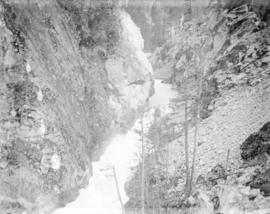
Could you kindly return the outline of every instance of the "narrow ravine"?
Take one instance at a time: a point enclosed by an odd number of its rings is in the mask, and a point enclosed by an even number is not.
[[[270,0],[151,0],[147,1],[111,0],[53,0],[0,0],[0,214],[162,214],[166,213],[207,214],[237,214],[241,213],[260,214],[270,214],[270,11]]]
[[[137,120],[133,128],[124,135],[119,135],[113,139],[106,151],[98,162],[93,162],[93,175],[89,182],[88,188],[80,191],[80,194],[76,201],[69,204],[64,208],[58,210],[53,214],[72,214],[76,213],[85,214],[93,213],[98,214],[122,214],[121,207],[118,197],[114,179],[112,175],[113,175],[112,167],[115,167],[121,195],[124,204],[128,199],[124,190],[124,185],[132,174],[132,167],[136,166],[140,161],[141,145],[140,136],[134,131],[140,129],[140,120]],[[169,112],[169,103],[170,99],[175,98],[177,94],[169,84],[165,84],[160,80],[155,80],[155,94],[151,97],[148,110],[144,115],[144,122],[146,130],[152,122],[155,109],[159,109],[163,114]]]

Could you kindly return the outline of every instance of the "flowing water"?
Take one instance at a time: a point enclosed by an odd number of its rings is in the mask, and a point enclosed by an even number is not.
[[[121,214],[121,204],[120,204],[114,179],[112,167],[115,167],[117,178],[118,180],[121,197],[124,203],[128,200],[128,198],[125,193],[124,188],[125,182],[129,179],[132,174],[131,169],[139,163],[141,148],[140,136],[134,131],[140,129],[140,121],[137,121],[132,129],[124,135],[120,135],[114,138],[110,145],[99,161],[93,163],[93,175],[90,180],[88,188],[81,190],[78,198],[73,202],[69,204],[64,208],[58,210],[54,213],[57,214]],[[155,93],[150,100],[150,109],[145,113],[144,122],[146,127],[150,125],[153,120],[154,111],[157,107],[164,113],[169,112],[169,100],[172,98],[176,98],[177,94],[176,91],[172,90],[171,85],[164,84],[159,80],[155,80]]]

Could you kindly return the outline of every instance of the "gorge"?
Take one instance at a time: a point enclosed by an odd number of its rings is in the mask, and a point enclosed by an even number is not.
[[[270,182],[269,175],[270,67],[270,2],[266,0],[136,0],[132,1],[110,0],[0,0],[0,210],[0,214],[71,214],[75,213],[120,214],[124,209],[126,213],[162,214],[167,213],[222,213],[226,214],[253,213],[267,214],[270,210],[270,200],[267,186]],[[118,198],[116,185],[111,173],[112,165],[116,170],[121,195],[125,205],[121,208]],[[190,188],[186,185],[191,179]]]

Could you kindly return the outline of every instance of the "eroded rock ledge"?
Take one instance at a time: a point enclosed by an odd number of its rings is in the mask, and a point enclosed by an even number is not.
[[[117,7],[110,5],[101,5],[95,6],[82,2],[60,0],[52,1],[0,0],[0,7],[0,148],[0,213],[38,213],[42,212],[49,213],[56,208],[62,206],[76,198],[79,189],[87,185],[91,172],[91,161],[94,152],[101,150],[103,142],[116,130],[125,130],[132,124],[140,108],[144,105],[151,93],[152,86],[151,73],[151,67],[142,51],[143,41],[139,31],[129,17]],[[132,84],[138,82],[142,84]]]

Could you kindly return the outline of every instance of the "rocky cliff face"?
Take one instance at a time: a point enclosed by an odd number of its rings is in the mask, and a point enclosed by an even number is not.
[[[240,163],[240,155],[239,146],[252,131],[258,129],[264,124],[269,121],[269,112],[266,107],[269,106],[268,92],[269,94],[269,26],[256,14],[252,8],[245,4],[230,11],[226,12],[224,18],[218,19],[219,21],[214,26],[213,31],[208,37],[212,43],[210,51],[207,53],[205,71],[205,83],[202,91],[201,98],[202,113],[201,118],[199,140],[203,143],[199,148],[199,169],[208,168],[210,163],[212,168],[216,163],[210,159],[225,163],[227,150],[231,150],[231,161],[232,167],[238,167]],[[178,65],[180,69],[174,74],[181,76],[181,69],[184,64],[180,62]],[[188,81],[194,82],[192,74]],[[217,155],[223,155],[223,158],[216,159]]]
[[[172,30],[177,31],[177,27],[180,23],[181,17],[189,12],[189,1],[185,0],[149,0],[145,1],[137,0],[129,1],[124,1],[128,4],[124,4],[126,9],[130,14],[135,23],[140,27],[143,36],[145,40],[145,50],[149,52],[154,51],[157,46],[161,46],[169,40],[172,34]],[[190,9],[193,18],[201,19],[205,13],[209,13],[208,8],[211,5],[215,5],[215,7],[224,10],[231,10],[235,8],[244,4],[252,5],[253,11],[264,21],[270,23],[269,9],[270,11],[269,2],[266,0],[256,0],[258,1],[246,0],[192,0]]]
[[[269,5],[268,1],[225,1],[209,1],[205,9],[206,13],[191,20],[178,25],[175,32],[162,47],[157,49],[153,55],[152,60],[156,76],[174,85],[178,89],[179,97],[173,101],[174,108],[173,113],[164,118],[159,118],[158,123],[154,124],[155,135],[150,133],[150,139],[158,148],[155,153],[150,153],[146,159],[146,176],[149,180],[146,185],[150,200],[146,202],[149,209],[156,208],[158,203],[164,208],[173,208],[178,209],[185,204],[180,201],[183,194],[185,179],[184,131],[186,122],[190,130],[188,140],[190,147],[189,154],[193,154],[194,132],[194,124],[198,125],[196,176],[205,174],[218,164],[226,166],[229,173],[235,173],[242,165],[243,161],[240,154],[240,146],[244,141],[242,157],[248,158],[249,154],[261,149],[267,151],[268,139],[266,135],[262,140],[260,134],[256,139],[252,136],[247,140],[248,136],[257,131],[270,120],[269,77],[269,20],[266,12]],[[131,199],[127,205],[132,208],[137,207],[140,202],[140,190],[132,188],[140,176],[140,166],[138,172],[126,187]],[[193,213],[219,213],[212,207],[207,211],[198,210]],[[185,99],[187,99],[188,107],[188,118],[185,122]],[[200,115],[198,120],[194,120],[196,113],[197,103],[199,103]],[[263,206],[254,208],[251,213],[267,207],[267,203],[263,202]],[[154,160],[155,168],[151,164]],[[201,91],[199,88],[201,79]],[[237,209],[234,213],[239,213]],[[232,213],[228,211],[223,213]]]
[[[167,1],[159,0],[151,0],[142,2],[138,1],[130,1],[126,9],[132,17],[134,21],[140,28],[143,36],[145,40],[145,50],[149,52],[154,51],[156,47],[161,46],[165,43],[170,34],[168,30],[180,20],[183,11],[184,11],[183,7],[178,7],[176,1],[172,1],[169,5]]]
[[[0,214],[28,212],[26,213],[47,213],[75,199],[79,189],[86,186],[91,175],[91,162],[94,153],[102,150],[102,144],[115,130],[126,130],[133,122],[140,108],[144,105],[151,93],[152,84],[151,77],[151,67],[143,53],[143,41],[138,30],[128,15],[113,5],[94,5],[87,1],[78,2],[74,1],[0,1],[0,142]],[[132,84],[138,81],[142,84]]]
[[[203,165],[214,164],[215,161],[210,161],[209,157],[215,158],[217,154],[225,154],[228,149],[234,150],[231,154],[232,162],[238,166],[236,159],[240,159],[239,146],[249,134],[258,129],[264,124],[269,121],[269,111],[266,110],[269,105],[268,93],[269,91],[269,27],[265,19],[256,12],[256,8],[246,4],[240,6],[229,10],[221,8],[214,3],[208,10],[211,11],[204,18],[203,22],[193,21],[197,24],[184,26],[178,36],[177,34],[174,40],[168,42],[161,48],[157,50],[153,58],[155,68],[159,76],[166,71],[172,74],[168,80],[178,87],[181,98],[176,103],[175,114],[170,117],[175,122],[179,122],[184,121],[184,109],[183,102],[185,82],[188,82],[187,86],[190,108],[190,125],[193,126],[192,112],[194,111],[194,100],[198,93],[198,79],[203,72],[202,90],[200,96],[200,111],[199,140],[202,144],[199,148],[200,165],[199,169],[203,169]],[[222,160],[226,161],[226,154]],[[213,152],[213,148],[216,148],[216,152]],[[190,142],[194,141],[191,136]],[[213,145],[209,147],[208,143]],[[179,128],[181,131],[181,124]]]

